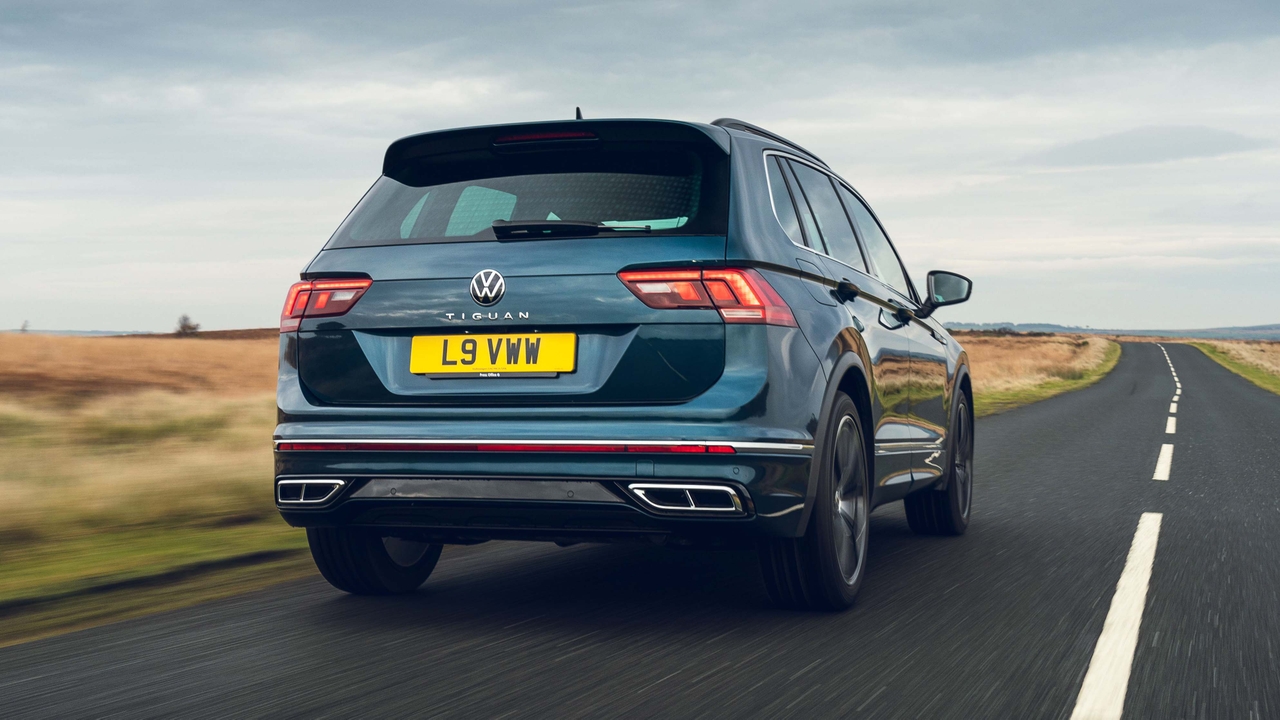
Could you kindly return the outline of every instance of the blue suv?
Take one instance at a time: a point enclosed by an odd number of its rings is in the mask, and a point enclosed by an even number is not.
[[[493,539],[646,543],[757,548],[768,593],[785,608],[841,609],[852,603],[866,573],[869,513],[879,505],[904,499],[910,526],[919,533],[958,535],[968,527],[972,492],[973,404],[966,354],[931,315],[937,307],[967,300],[972,284],[954,273],[930,272],[921,298],[882,227],[864,200],[813,153],[752,124],[726,118],[707,124],[654,120],[581,120],[469,128],[407,136],[388,147],[380,176],[288,292],[282,315],[275,456],[276,503],[286,522],[305,529],[317,568],[336,587],[354,594],[411,593],[429,577],[445,544],[471,544]]]

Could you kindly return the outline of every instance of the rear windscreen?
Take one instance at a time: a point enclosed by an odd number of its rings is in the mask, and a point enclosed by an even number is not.
[[[459,159],[425,158],[410,163],[393,176],[380,177],[328,242],[326,249],[364,246],[444,242],[495,241],[493,221],[581,221],[620,227],[649,227],[649,234],[725,235],[727,224],[728,188],[728,158],[723,153],[677,143],[619,143],[615,146],[512,154],[491,153]]]

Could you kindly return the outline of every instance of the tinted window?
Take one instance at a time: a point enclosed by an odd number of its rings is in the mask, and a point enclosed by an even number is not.
[[[810,206],[815,216],[829,255],[855,268],[861,269],[865,268],[853,229],[837,195],[829,176],[806,165],[798,163],[791,163]]]
[[[511,220],[518,196],[514,194],[475,185],[464,188],[452,210],[444,235],[448,237],[473,235],[490,227],[495,220]]]
[[[775,214],[780,224],[793,243],[800,245],[805,245],[800,228],[794,204],[776,157],[767,157],[766,161],[770,191]]]
[[[842,194],[856,223],[861,234],[873,266],[873,272],[884,282],[900,292],[904,296],[910,299],[911,295],[904,270],[889,240],[866,206],[855,196],[842,188]]]
[[[780,164],[784,169],[783,171],[789,181],[802,223],[808,246],[825,253],[826,250],[821,238],[809,204],[795,176],[791,171],[791,163],[779,160]]]
[[[572,220],[617,225],[648,225],[655,234],[724,235],[727,227],[727,158],[673,143],[629,143],[621,148],[513,154],[486,153],[457,158],[426,157],[378,180],[329,241],[328,248],[417,243],[495,240],[491,225],[496,220]]]

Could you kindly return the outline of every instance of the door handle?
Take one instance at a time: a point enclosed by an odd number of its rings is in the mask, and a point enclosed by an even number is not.
[[[847,278],[843,278],[831,293],[841,302],[849,302],[854,300],[862,293],[861,289]]]
[[[893,299],[889,299],[888,304],[893,308],[894,316],[899,322],[906,323],[910,322],[915,316],[911,309],[899,302]]]

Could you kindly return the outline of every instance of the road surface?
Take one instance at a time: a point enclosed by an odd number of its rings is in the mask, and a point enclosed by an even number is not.
[[[975,507],[971,530],[962,538],[921,538],[910,533],[898,503],[873,515],[869,574],[856,607],[842,614],[790,613],[769,608],[751,555],[637,547],[495,543],[447,552],[434,577],[413,597],[382,599],[344,597],[317,577],[226,600],[0,650],[0,715],[7,717],[793,717],[1085,718],[1278,718],[1280,706],[1280,397],[1263,392],[1186,345],[1127,344],[1116,370],[1091,388],[979,421]]]

